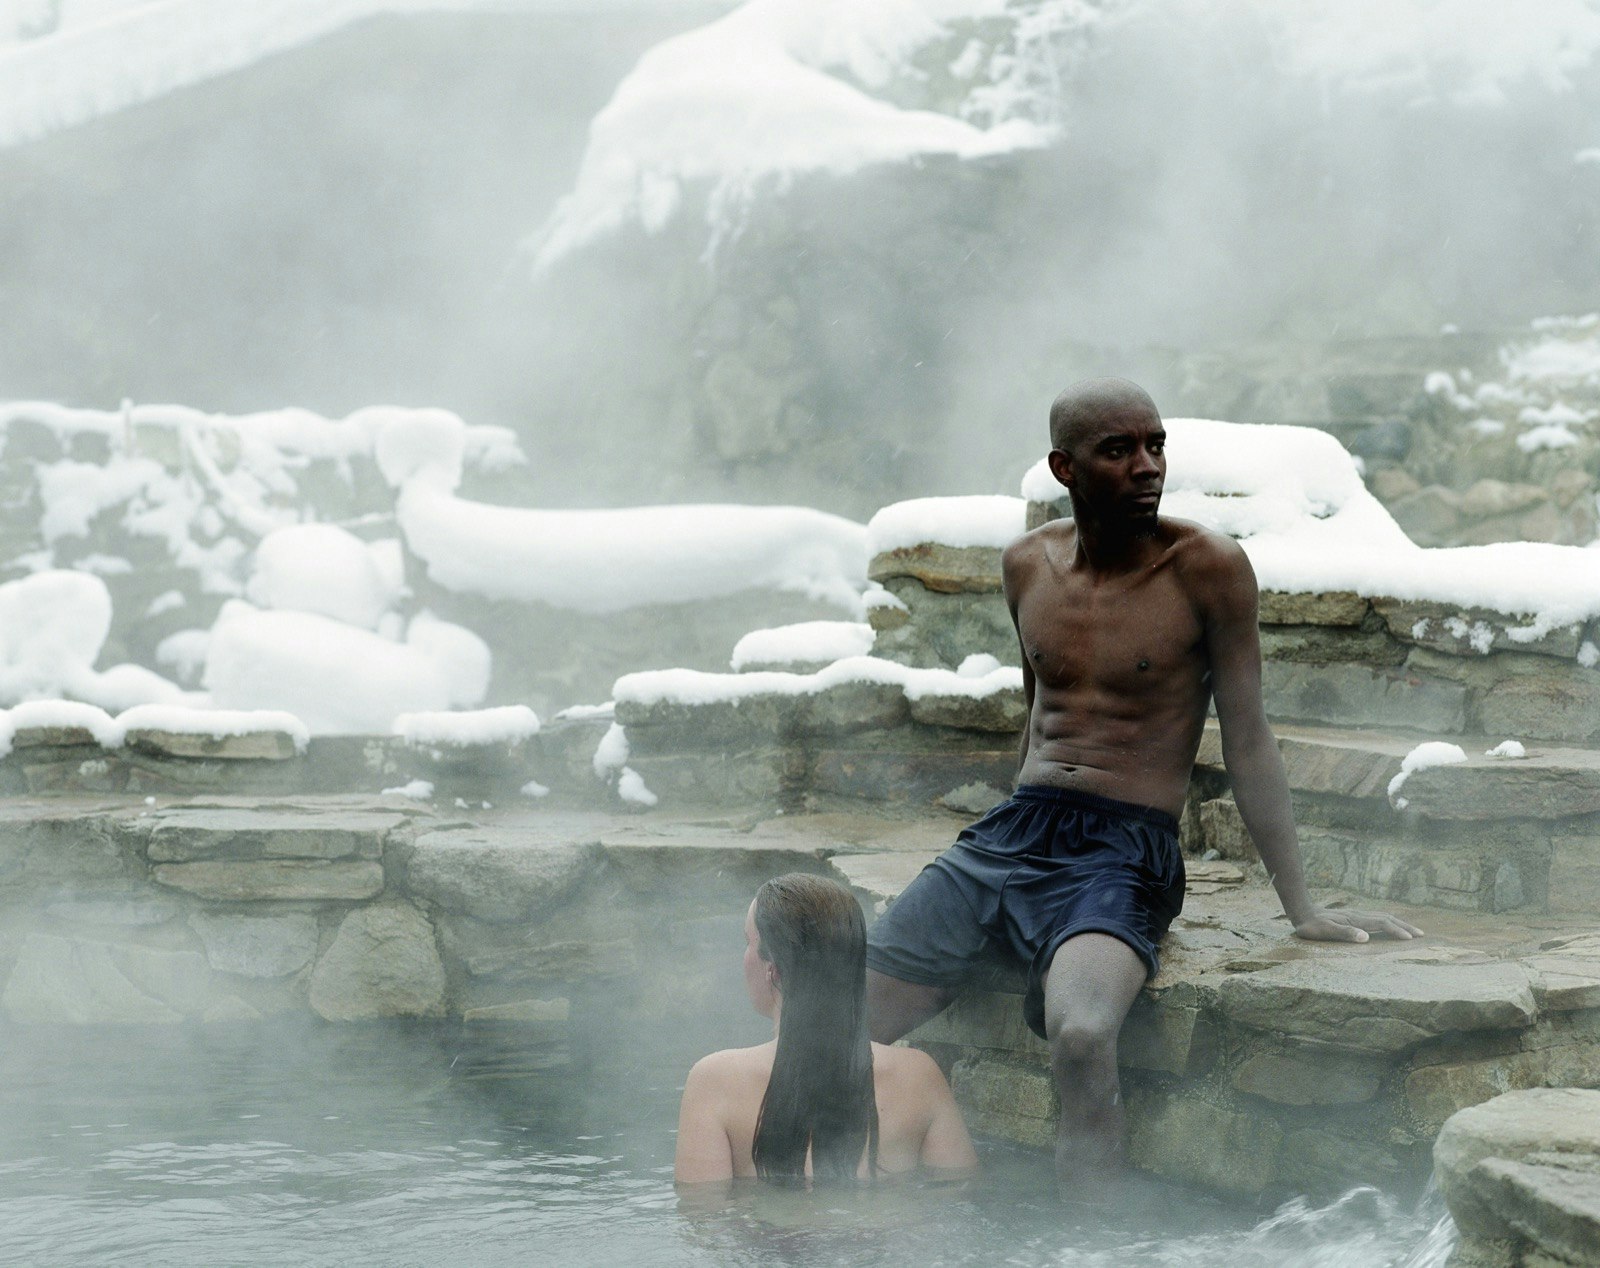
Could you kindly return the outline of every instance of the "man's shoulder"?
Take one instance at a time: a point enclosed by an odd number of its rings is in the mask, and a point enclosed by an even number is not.
[[[1040,558],[1052,544],[1069,545],[1076,537],[1076,526],[1070,518],[1059,518],[1045,523],[1012,540],[1002,551],[1002,568],[1008,572],[1027,567]]]
[[[1163,516],[1161,522],[1164,531],[1168,533],[1172,551],[1177,559],[1187,568],[1228,572],[1249,571],[1249,561],[1242,547],[1234,538],[1195,522]]]

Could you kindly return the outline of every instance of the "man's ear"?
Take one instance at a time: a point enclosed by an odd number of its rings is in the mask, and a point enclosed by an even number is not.
[[[1074,484],[1074,476],[1071,458],[1065,451],[1058,449],[1052,449],[1047,456],[1047,461],[1051,472],[1059,484],[1070,490]]]

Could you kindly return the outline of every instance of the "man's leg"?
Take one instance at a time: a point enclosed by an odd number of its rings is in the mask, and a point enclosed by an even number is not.
[[[1124,1165],[1124,1118],[1118,1077],[1117,1040],[1122,1023],[1147,978],[1146,967],[1137,954],[1123,941],[1101,933],[1085,933],[1068,939],[1056,950],[1045,980],[1045,1019],[1060,1107],[1056,1152],[1058,1176],[1068,1187],[1083,1188],[1114,1176]]]
[[[950,989],[907,982],[869,968],[866,975],[866,998],[869,1031],[872,1041],[886,1044],[893,1043],[941,1011],[951,1002],[954,992]]]

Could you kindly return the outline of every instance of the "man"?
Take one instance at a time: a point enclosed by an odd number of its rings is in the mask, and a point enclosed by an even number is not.
[[[1030,1026],[1049,1042],[1061,1107],[1056,1152],[1058,1172],[1069,1185],[1115,1174],[1122,1162],[1124,1134],[1115,1045],[1123,1019],[1157,963],[1157,946],[1183,903],[1184,873],[1175,832],[1209,705],[1214,699],[1236,803],[1299,938],[1364,943],[1370,934],[1409,939],[1422,931],[1390,915],[1318,908],[1306,892],[1283,765],[1262,704],[1255,575],[1237,542],[1194,524],[1157,515],[1166,469],[1164,425],[1150,396],[1131,382],[1102,378],[1073,385],[1051,407],[1049,469],[1070,495],[1074,519],[1046,524],[1013,542],[1003,554],[1004,591],[1020,639],[1027,716],[1017,793],[963,833],[956,844],[912,883],[870,932],[868,994],[873,1039],[891,1043],[948,1005],[961,978],[992,940],[1029,965],[1024,1011]]]

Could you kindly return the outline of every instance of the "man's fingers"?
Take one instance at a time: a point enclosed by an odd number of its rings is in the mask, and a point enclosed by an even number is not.
[[[1423,930],[1399,918],[1382,913],[1350,912],[1345,915],[1354,923],[1371,933],[1402,940],[1408,940],[1422,936]]]

